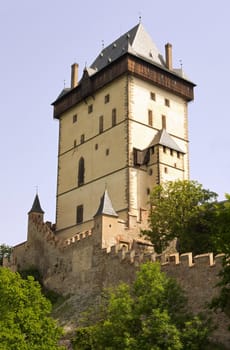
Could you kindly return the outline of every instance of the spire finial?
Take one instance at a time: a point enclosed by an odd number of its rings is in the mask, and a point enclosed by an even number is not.
[[[36,191],[36,195],[38,195],[38,186],[36,185],[35,187]]]
[[[141,23],[142,19],[141,12],[139,10],[139,25]]]
[[[181,68],[182,70],[183,67],[183,63],[181,59],[179,60]]]
[[[65,89],[66,80],[64,78],[63,83],[64,83],[64,87]]]
[[[102,50],[104,50],[104,40],[102,38]]]

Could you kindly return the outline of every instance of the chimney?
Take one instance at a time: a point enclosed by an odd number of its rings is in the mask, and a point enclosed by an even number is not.
[[[72,64],[71,69],[71,88],[73,88],[77,86],[78,84],[78,67],[79,67],[77,63],[73,63],[75,64]]]
[[[166,67],[170,70],[174,69],[173,68],[172,63],[172,45],[169,43],[168,42],[165,46],[165,51]]]

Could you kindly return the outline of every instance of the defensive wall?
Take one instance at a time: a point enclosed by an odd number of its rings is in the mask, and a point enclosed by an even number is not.
[[[130,283],[134,280],[136,271],[143,262],[150,261],[154,262],[159,261],[162,271],[175,278],[184,290],[188,298],[189,309],[194,312],[210,312],[206,307],[207,303],[218,294],[217,282],[222,263],[223,255],[214,256],[210,253],[194,256],[190,253],[180,255],[174,251],[161,255],[155,253],[152,245],[146,241],[139,239],[130,239],[129,234],[123,235],[126,229],[115,237],[116,244],[110,247],[102,248],[103,240],[101,229],[97,230],[96,226],[91,230],[79,233],[68,239],[62,240],[55,235],[55,227],[49,222],[44,223],[41,218],[32,215],[29,219],[27,241],[15,247],[11,258],[10,265],[12,269],[17,270],[35,268],[39,270],[43,277],[45,286],[67,297],[67,306],[71,309],[67,320],[62,322],[70,328],[77,325],[81,312],[85,310],[91,305],[98,302],[103,288],[116,285],[122,281]],[[228,321],[223,313],[216,313],[213,318],[218,325],[218,329],[214,334],[214,339],[224,343],[230,348],[230,336],[227,330]]]

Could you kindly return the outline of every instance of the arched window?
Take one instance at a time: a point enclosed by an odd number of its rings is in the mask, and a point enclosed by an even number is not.
[[[80,186],[84,184],[84,176],[85,170],[84,163],[84,159],[85,158],[81,157],[78,164],[78,186]]]

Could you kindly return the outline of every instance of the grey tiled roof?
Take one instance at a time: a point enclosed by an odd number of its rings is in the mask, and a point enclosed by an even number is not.
[[[99,207],[95,215],[96,216],[102,215],[106,215],[118,217],[118,216],[114,209],[113,208],[112,203],[108,194],[108,192],[106,189],[102,197],[101,198]]]
[[[38,194],[36,194],[31,210],[30,209],[29,213],[34,212],[40,213],[44,213],[44,212],[41,207],[39,199]]]
[[[104,48],[90,67],[92,69],[91,74],[100,70],[126,53],[130,53],[136,56],[149,61],[152,63],[159,65],[166,68],[166,66],[161,54],[160,53],[149,35],[145,30],[142,24],[140,23],[134,27],[116,40],[111,44],[105,48]]]
[[[156,145],[160,145],[165,146],[173,150],[183,153],[185,153],[177,144],[174,140],[168,133],[165,129],[162,129],[155,135],[152,141],[149,146],[150,147],[152,147]]]

